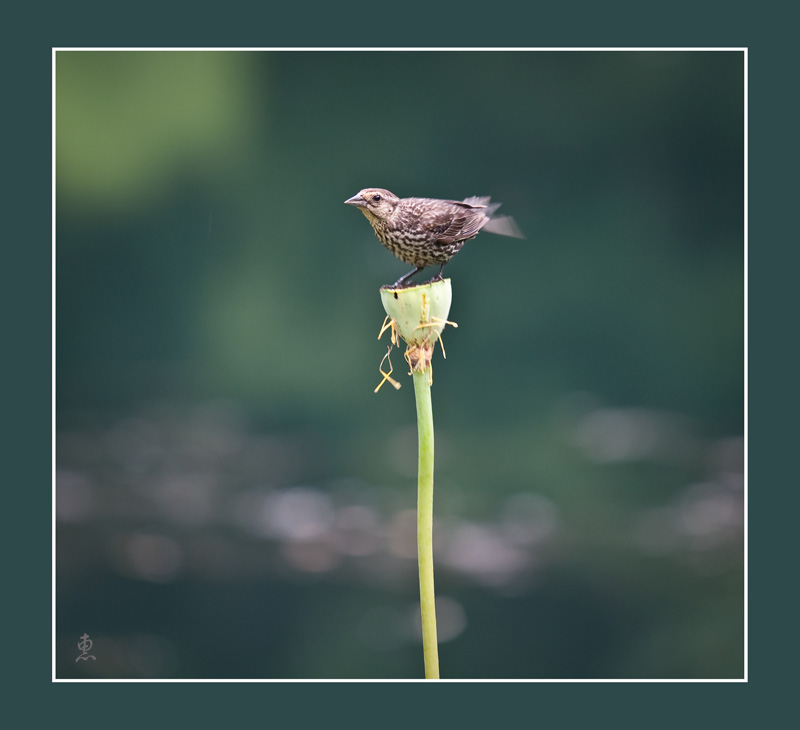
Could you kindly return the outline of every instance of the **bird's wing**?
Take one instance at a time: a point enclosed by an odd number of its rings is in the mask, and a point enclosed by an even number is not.
[[[451,219],[449,214],[427,228],[433,232],[438,233],[437,243],[448,244],[458,240],[465,240],[474,236],[482,229],[500,235],[518,238],[526,238],[511,216],[496,216],[495,213],[502,203],[491,203],[491,196],[472,196],[460,201],[440,201],[449,203],[462,211],[464,215],[455,214]],[[453,213],[452,207],[449,213]]]
[[[438,233],[437,238],[437,243],[448,244],[458,240],[466,240],[476,235],[489,219],[480,214],[464,215],[457,215],[439,227],[435,232]]]

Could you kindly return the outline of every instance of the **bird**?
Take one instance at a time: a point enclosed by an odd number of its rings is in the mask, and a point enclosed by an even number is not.
[[[401,198],[384,188],[365,188],[343,203],[359,208],[372,226],[379,240],[395,257],[416,268],[385,288],[396,289],[414,285],[411,278],[428,266],[439,265],[439,271],[429,282],[441,280],[443,267],[460,251],[466,241],[473,239],[482,230],[519,238],[525,238],[511,216],[495,216],[500,203],[491,203],[490,196],[472,196],[460,201],[417,197]]]

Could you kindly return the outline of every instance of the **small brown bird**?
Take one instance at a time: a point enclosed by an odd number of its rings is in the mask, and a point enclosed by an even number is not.
[[[430,281],[441,280],[443,267],[463,246],[466,241],[472,239],[483,229],[497,234],[522,238],[524,237],[511,216],[494,216],[501,203],[490,203],[490,197],[470,197],[460,201],[419,198],[399,198],[388,190],[377,188],[366,188],[344,202],[359,208],[371,224],[379,240],[394,256],[416,268],[401,278],[389,288],[400,288],[411,285],[410,279],[427,266],[440,265],[439,272]]]

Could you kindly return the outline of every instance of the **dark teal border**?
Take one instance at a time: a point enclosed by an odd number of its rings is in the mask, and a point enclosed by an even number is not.
[[[796,115],[794,111],[796,54],[789,15],[775,2],[748,11],[721,3],[683,2],[645,8],[641,3],[593,3],[583,0],[559,6],[530,6],[523,18],[516,3],[453,9],[426,4],[404,8],[375,4],[282,5],[231,3],[206,9],[192,3],[180,8],[142,2],[110,18],[107,5],[85,3],[8,11],[5,63],[5,175],[8,182],[2,297],[4,307],[6,383],[3,428],[6,460],[6,601],[13,609],[5,621],[7,671],[24,689],[24,713],[33,720],[46,713],[57,726],[209,724],[307,727],[337,722],[357,727],[462,726],[579,728],[604,720],[618,727],[695,727],[750,726],[757,713],[778,717],[791,696],[779,690],[791,673],[767,647],[788,647],[786,596],[771,595],[776,588],[790,590],[794,573],[780,569],[793,547],[797,468],[779,460],[797,442],[792,393],[798,368],[794,354],[781,352],[796,339],[797,236],[796,209]],[[52,47],[190,46],[195,47],[378,46],[748,47],[750,100],[749,316],[750,368],[750,682],[725,684],[537,684],[521,683],[407,684],[93,684],[51,683],[50,487],[51,473],[51,249],[50,69]]]

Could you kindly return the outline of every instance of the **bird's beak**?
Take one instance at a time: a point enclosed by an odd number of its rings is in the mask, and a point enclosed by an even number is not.
[[[360,194],[357,194],[343,202],[346,204],[352,205],[358,207],[366,207],[366,202]]]

